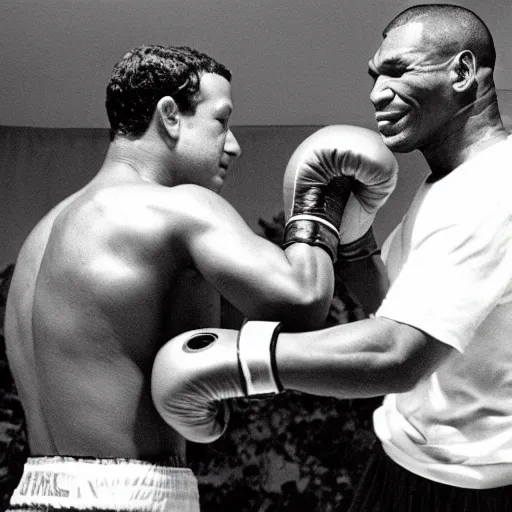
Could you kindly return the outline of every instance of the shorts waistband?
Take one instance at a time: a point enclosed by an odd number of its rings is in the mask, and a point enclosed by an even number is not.
[[[23,475],[11,498],[9,510],[57,510],[67,509],[80,511],[93,510],[101,511],[112,510],[118,511],[163,512],[199,512],[199,497],[197,480],[190,469],[185,467],[174,467],[171,460],[165,465],[142,460],[111,458],[80,458],[56,456],[58,457],[29,457],[24,467]]]
[[[57,456],[37,455],[33,455],[28,458],[31,462],[31,464],[36,465],[47,461],[64,462],[93,462],[99,464],[121,464],[125,463],[142,464],[149,464],[159,466],[168,467],[185,468],[187,465],[182,457],[178,455],[171,455],[161,456],[163,455],[148,456],[140,458],[104,457],[86,456],[61,455]]]

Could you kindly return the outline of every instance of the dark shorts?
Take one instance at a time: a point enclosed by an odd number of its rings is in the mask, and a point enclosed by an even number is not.
[[[190,469],[186,468],[128,459],[106,459],[62,457],[29,457],[25,465],[22,477],[10,500],[9,510],[36,511],[94,511],[187,512],[199,512],[199,496],[197,480]]]
[[[376,450],[365,471],[359,484],[351,507],[349,512],[503,512],[512,511],[512,486],[500,487],[482,490],[461,488],[438,483],[424,478],[408,471],[390,459],[385,453],[380,444],[377,444]]]

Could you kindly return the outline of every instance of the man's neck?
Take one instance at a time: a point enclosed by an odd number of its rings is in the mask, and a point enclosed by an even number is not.
[[[504,128],[499,113],[496,100],[482,104],[477,102],[454,118],[436,138],[420,150],[424,156],[432,172],[433,178],[440,179],[465,162],[472,158],[481,151],[508,137],[508,133]]]
[[[165,156],[161,152],[161,148],[154,144],[148,143],[148,140],[137,139],[135,140],[122,137],[118,137],[110,144],[102,169],[107,173],[111,175],[113,171],[124,175],[128,178],[129,173],[144,181],[153,182],[165,185],[171,185],[167,181],[168,170],[164,164],[166,160]]]

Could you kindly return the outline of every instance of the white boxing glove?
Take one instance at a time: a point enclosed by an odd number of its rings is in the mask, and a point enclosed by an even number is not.
[[[301,240],[301,234],[305,231],[302,225],[308,220],[333,224],[339,234],[338,257],[350,260],[366,257],[377,249],[371,228],[377,211],[386,201],[396,186],[398,169],[398,164],[393,154],[387,147],[378,133],[365,128],[347,125],[332,125],[320,129],[304,140],[294,152],[285,171],[283,190],[286,223],[284,247]],[[309,199],[314,191],[314,202]]]
[[[160,349],[153,364],[151,388],[154,405],[163,419],[187,440],[199,443],[210,443],[222,436],[227,427],[229,419],[229,406],[225,399],[241,397],[262,397],[278,393],[282,390],[275,367],[275,344],[281,325],[277,322],[250,321],[239,331],[224,329],[200,329],[186,332],[171,339]]]

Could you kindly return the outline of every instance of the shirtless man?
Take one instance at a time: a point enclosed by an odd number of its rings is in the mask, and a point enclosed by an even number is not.
[[[33,230],[20,251],[8,298],[5,331],[8,358],[26,415],[31,456],[9,505],[26,511],[39,505],[86,509],[198,511],[197,481],[185,465],[185,440],[156,413],[150,394],[150,374],[155,355],[164,342],[179,333],[215,322],[211,309],[204,307],[211,285],[250,319],[280,319],[290,328],[307,330],[322,325],[333,293],[333,267],[343,209],[340,188],[325,186],[320,196],[308,197],[309,186],[301,186],[303,169],[288,171],[297,221],[289,225],[285,251],[252,232],[235,210],[218,195],[230,166],[241,150],[228,124],[232,108],[229,70],[212,58],[185,47],[144,46],[127,53],[115,67],[107,91],[106,105],[111,127],[111,142],[102,168],[86,186],[55,207]],[[315,175],[317,187],[331,178],[321,171]],[[327,197],[333,206],[321,203]]]

